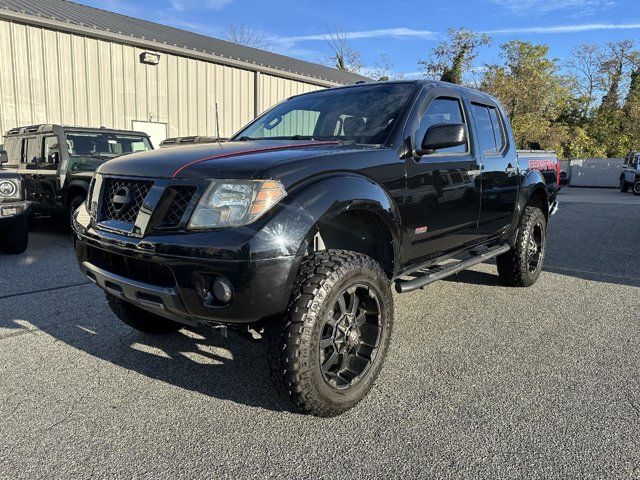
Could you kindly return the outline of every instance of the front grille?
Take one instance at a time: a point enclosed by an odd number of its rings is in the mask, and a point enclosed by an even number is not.
[[[181,222],[184,215],[192,200],[197,188],[193,186],[175,186],[169,188],[167,193],[173,196],[170,206],[165,215],[159,227],[160,228],[177,228]]]
[[[114,220],[134,224],[145,199],[154,182],[150,181],[122,179],[106,178],[104,182],[103,195],[102,220]],[[124,197],[128,200],[124,203],[121,201]],[[114,203],[114,199],[121,200]]]
[[[97,248],[91,246],[87,246],[87,260],[97,267],[117,275],[133,280],[156,286],[169,288],[176,285],[175,279],[169,267],[163,264],[121,255]]]

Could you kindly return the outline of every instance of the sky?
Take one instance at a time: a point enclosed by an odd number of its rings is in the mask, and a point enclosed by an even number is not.
[[[260,31],[268,41],[268,50],[317,63],[330,54],[325,40],[327,33],[340,29],[348,35],[350,47],[360,51],[365,67],[373,69],[382,53],[388,56],[394,72],[413,78],[420,75],[419,60],[427,58],[429,51],[445,38],[449,27],[462,27],[490,34],[493,40],[489,48],[483,48],[475,63],[476,67],[499,62],[499,45],[515,38],[549,45],[551,56],[562,61],[568,57],[573,47],[582,43],[603,43],[630,38],[640,44],[640,0],[397,0],[393,2],[378,0],[296,0],[79,0],[84,4],[224,39],[230,23],[241,23]]]

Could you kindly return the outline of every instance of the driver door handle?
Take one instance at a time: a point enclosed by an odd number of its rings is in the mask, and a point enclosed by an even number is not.
[[[467,175],[472,176],[477,176],[481,174],[484,169],[484,165],[482,164],[481,164],[474,165],[478,168],[477,169],[469,170],[467,171]]]

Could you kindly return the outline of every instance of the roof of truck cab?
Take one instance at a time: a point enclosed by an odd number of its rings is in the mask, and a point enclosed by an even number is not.
[[[135,135],[148,137],[147,133],[136,131],[113,129],[102,127],[82,127],[65,125],[49,124],[40,124],[38,125],[33,125],[13,128],[6,132],[4,136],[7,137],[12,137],[45,133],[52,133],[56,129],[67,131],[90,133],[111,133],[125,135]]]
[[[351,85],[338,86],[327,89],[313,91],[293,96],[292,98],[309,95],[319,94],[336,90],[359,88],[376,86],[381,85],[404,84],[408,84],[429,86],[445,88],[451,90],[469,93],[476,97],[480,97],[499,103],[498,99],[491,95],[481,91],[468,87],[437,80],[423,79],[411,79],[409,80],[395,80],[375,82],[361,82]]]

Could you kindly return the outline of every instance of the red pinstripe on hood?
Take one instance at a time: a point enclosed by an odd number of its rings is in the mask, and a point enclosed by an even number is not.
[[[180,167],[172,174],[171,178],[175,178],[186,169],[194,165],[212,160],[261,153],[301,148],[306,148],[333,145],[340,145],[340,141],[318,141],[318,142],[299,144],[293,144],[278,146],[266,147],[254,149],[244,150],[233,152],[216,155],[192,161]]]

